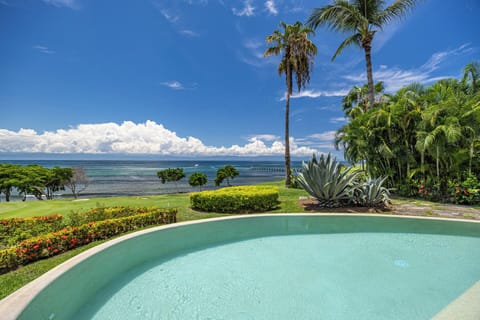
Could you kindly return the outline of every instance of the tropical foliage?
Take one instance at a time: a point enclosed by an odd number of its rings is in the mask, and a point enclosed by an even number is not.
[[[303,163],[301,172],[297,177],[297,183],[313,197],[319,201],[319,207],[339,207],[349,202],[352,198],[355,187],[360,171],[353,171],[351,167],[345,169],[334,157],[333,159],[330,153],[326,158],[323,153],[317,161],[315,154],[310,161]]]
[[[310,74],[312,70],[314,58],[317,52],[315,44],[309,39],[309,35],[314,31],[306,27],[299,21],[292,25],[281,22],[280,25],[282,31],[276,30],[266,38],[267,45],[271,45],[264,53],[264,57],[282,54],[282,57],[278,69],[279,75],[285,74],[287,91],[286,92],[285,127],[285,169],[286,177],[285,183],[288,188],[291,183],[290,170],[291,166],[290,153],[289,122],[290,98],[293,92],[293,76],[295,74],[297,91],[301,91],[310,80]]]
[[[390,192],[383,184],[387,178],[386,177],[382,178],[367,178],[367,180],[356,187],[354,194],[354,198],[356,203],[361,206],[370,207],[387,207],[390,203]]]
[[[344,48],[351,45],[355,45],[360,47],[364,50],[366,63],[368,94],[368,108],[372,108],[375,102],[374,95],[374,84],[372,72],[371,52],[373,40],[376,32],[380,30],[394,19],[404,17],[408,11],[413,8],[418,0],[397,0],[386,7],[386,0],[333,0],[333,3],[314,9],[308,20],[307,25],[312,28],[316,28],[323,25],[337,32],[350,34],[349,37],[342,42],[336,51],[332,59],[333,60],[342,52]]]
[[[456,201],[454,185],[480,177],[480,93],[479,78],[480,70],[478,63],[470,63],[465,69],[464,80],[450,79],[441,80],[428,87],[417,84],[406,86],[392,95],[387,95],[372,108],[364,112],[354,112],[350,110],[361,109],[362,98],[353,102],[352,107],[344,109],[349,122],[338,130],[336,137],[337,147],[343,147],[345,159],[353,163],[362,163],[370,176],[385,176],[390,178],[386,182],[390,187],[394,187],[403,195],[428,194],[429,199]],[[350,103],[347,96],[344,100],[345,104]],[[470,186],[473,191],[477,188]]]

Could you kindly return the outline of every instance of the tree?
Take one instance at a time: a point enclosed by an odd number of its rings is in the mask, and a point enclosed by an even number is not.
[[[17,182],[16,178],[21,167],[19,165],[9,164],[0,164],[0,194],[4,192],[6,202],[9,202],[12,191],[15,186]]]
[[[215,181],[215,186],[219,186],[226,178],[227,182],[227,185],[230,186],[229,179],[235,179],[233,178],[239,175],[239,171],[234,167],[230,165],[227,165],[217,170]]]
[[[90,181],[87,176],[83,167],[74,167],[72,168],[73,172],[73,175],[69,180],[66,185],[72,192],[73,195],[75,199],[77,199],[80,193],[87,189],[89,185]]]
[[[167,182],[173,182],[175,183],[175,187],[178,193],[178,189],[177,182],[185,177],[185,174],[182,168],[170,168],[157,172],[157,176],[161,179],[162,184],[164,184]]]
[[[480,61],[474,61],[476,62],[471,62],[467,64],[464,68],[463,73],[463,77],[462,81],[463,83],[468,89],[471,93],[475,93],[480,87]]]
[[[194,172],[189,178],[189,182],[190,186],[194,187],[199,186],[201,191],[201,187],[207,183],[207,177],[204,173]]]
[[[314,9],[307,22],[307,26],[314,29],[321,25],[324,25],[335,31],[343,33],[352,33],[349,37],[342,42],[332,58],[332,62],[342,52],[345,47],[352,45],[356,45],[364,49],[365,56],[368,86],[369,107],[372,108],[374,104],[374,84],[372,70],[371,53],[372,43],[375,33],[380,30],[387,24],[396,18],[400,18],[405,16],[407,12],[413,8],[418,0],[396,0],[389,6],[384,8],[386,0],[333,0],[333,3],[319,8]]]
[[[65,190],[65,187],[73,176],[73,168],[63,168],[56,166],[50,170],[45,168],[46,172],[44,173],[44,177],[45,181],[44,185],[46,192],[46,197],[50,200],[54,198],[54,193],[61,190]]]
[[[285,183],[287,187],[291,185],[290,168],[290,148],[289,123],[290,97],[293,91],[293,75],[295,74],[297,88],[300,92],[310,80],[310,75],[313,64],[313,59],[317,52],[316,46],[308,37],[314,31],[304,26],[300,21],[292,25],[281,22],[280,26],[283,32],[276,30],[270,35],[266,39],[267,44],[272,46],[267,48],[264,53],[264,57],[283,54],[278,69],[279,75],[285,74],[287,91],[286,92],[285,127],[285,175],[286,179]]]

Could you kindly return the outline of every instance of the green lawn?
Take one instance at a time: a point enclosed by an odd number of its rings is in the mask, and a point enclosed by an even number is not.
[[[184,221],[224,216],[229,214],[210,213],[195,211],[189,208],[189,194],[170,194],[168,195],[117,197],[103,198],[81,199],[80,201],[68,200],[52,200],[21,202],[0,203],[0,218],[25,217],[53,214],[58,214],[67,215],[73,211],[85,210],[101,206],[144,206],[173,207],[178,209],[177,217],[179,221]],[[98,241],[88,245],[80,247],[62,254],[24,266],[16,270],[0,276],[0,300],[4,297],[58,265],[72,257],[105,241]],[[303,208],[298,205],[298,197],[308,195],[302,190],[285,188],[282,181],[278,182],[268,183],[264,185],[278,186],[280,199],[281,203],[279,207],[270,213],[287,213],[304,212]]]
[[[217,216],[219,214],[201,213],[190,209],[189,194],[166,194],[154,196],[131,196],[100,198],[80,199],[31,201],[23,202],[0,202],[0,218],[26,217],[43,215],[56,214],[67,215],[73,211],[81,211],[86,210],[100,206],[108,207],[113,206],[155,206],[167,208],[171,207],[178,208],[179,212],[178,217],[180,221],[191,220]],[[283,181],[267,183],[263,185],[275,186],[279,187],[281,206],[272,212],[282,213],[289,212],[303,212],[302,208],[297,205],[298,197],[306,195],[303,190],[293,189],[288,189],[283,186]]]

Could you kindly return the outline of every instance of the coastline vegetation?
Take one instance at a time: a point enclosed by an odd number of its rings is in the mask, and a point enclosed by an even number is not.
[[[377,83],[374,108],[365,108],[369,101],[367,87],[354,87],[343,100],[343,109],[349,121],[336,132],[336,147],[343,147],[345,159],[353,163],[361,163],[370,177],[382,176],[388,177],[387,184],[400,196],[419,197],[427,200],[465,204],[480,204],[480,83],[478,79],[480,74],[480,62],[469,63],[465,68],[463,80],[443,79],[428,87],[418,84],[413,84],[402,88],[393,94],[384,94],[382,83]]]

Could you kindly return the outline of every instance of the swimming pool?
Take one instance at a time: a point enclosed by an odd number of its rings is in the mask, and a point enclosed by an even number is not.
[[[26,289],[21,300],[14,294],[0,303],[0,312],[13,305],[18,308],[11,313],[20,314],[19,319],[69,319],[425,319],[429,319],[444,311],[459,305],[454,300],[480,283],[480,223],[463,221],[382,216],[338,215],[259,215],[217,219],[160,227],[125,236],[92,249],[72,259],[71,266],[59,267],[60,275],[46,275],[47,281]],[[472,298],[471,294],[462,300],[461,312],[471,313],[475,306],[464,302]]]

